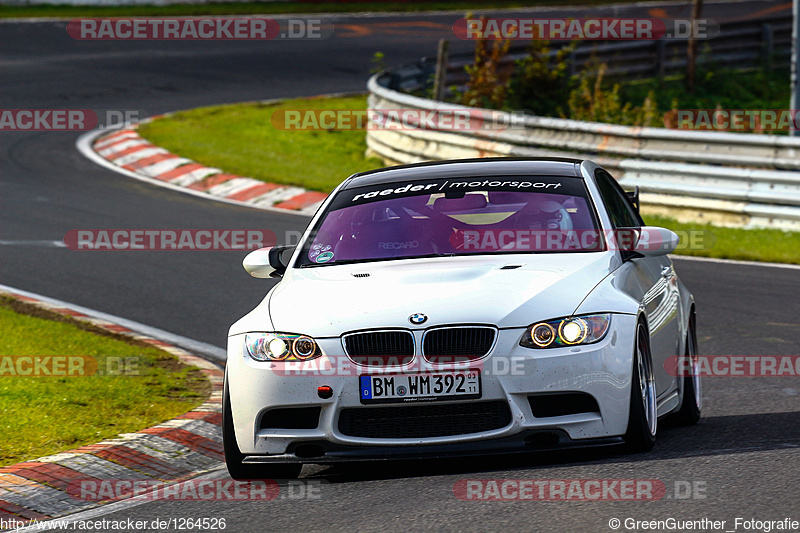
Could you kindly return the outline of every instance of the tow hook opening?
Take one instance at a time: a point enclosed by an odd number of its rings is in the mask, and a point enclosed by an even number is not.
[[[524,442],[527,447],[539,449],[546,448],[552,448],[558,446],[561,440],[560,434],[553,432],[543,432],[531,435],[525,438]]]
[[[297,446],[293,453],[300,458],[315,458],[324,456],[326,454],[326,450],[320,445],[316,444],[302,444]]]

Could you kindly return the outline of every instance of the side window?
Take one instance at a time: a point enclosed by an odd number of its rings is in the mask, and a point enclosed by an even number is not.
[[[617,182],[606,172],[602,170],[597,170],[595,174],[597,184],[604,203],[608,211],[610,219],[616,228],[629,227],[639,227],[644,225],[643,222],[632,206],[631,203]]]

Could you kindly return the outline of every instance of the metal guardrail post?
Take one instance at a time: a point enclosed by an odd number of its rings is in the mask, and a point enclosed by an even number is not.
[[[793,0],[793,5],[792,9],[793,21],[791,41],[791,87],[790,108],[794,114],[800,105],[800,72],[798,72],[800,59],[800,0]],[[800,136],[800,130],[793,128],[790,134],[795,137]]]
[[[437,60],[433,91],[433,98],[438,101],[442,101],[444,96],[449,58],[449,42],[445,39],[440,39],[438,46]]]
[[[656,41],[656,60],[654,70],[654,74],[659,80],[663,79],[665,71],[666,47],[666,42],[663,38]]]
[[[772,71],[772,62],[774,51],[774,30],[771,24],[767,23],[763,23],[761,26],[762,46],[762,58],[763,64],[768,71]]]

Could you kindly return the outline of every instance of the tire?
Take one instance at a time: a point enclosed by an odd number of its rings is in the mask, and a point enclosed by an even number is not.
[[[249,480],[280,479],[294,479],[298,477],[302,468],[302,464],[249,464],[243,463],[244,456],[239,449],[234,430],[227,377],[224,382],[223,407],[223,446],[226,466],[231,478],[242,481]]]
[[[643,322],[638,322],[636,332],[636,337],[633,358],[633,366],[629,418],[625,439],[627,451],[635,453],[648,451],[652,449],[655,443],[658,423],[656,401],[656,392],[648,334],[647,329]]]
[[[693,309],[690,319],[686,342],[686,357],[690,359],[691,363],[691,374],[683,377],[681,401],[681,408],[671,417],[671,421],[679,425],[689,426],[697,424],[701,417],[702,403],[702,382],[699,374],[698,361],[698,347],[696,331],[696,318]]]

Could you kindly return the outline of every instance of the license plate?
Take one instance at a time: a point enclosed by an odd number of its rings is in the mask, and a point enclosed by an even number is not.
[[[481,388],[480,371],[476,369],[469,370],[419,374],[395,374],[363,375],[359,376],[361,404],[429,401],[467,399],[476,399],[481,397]]]

